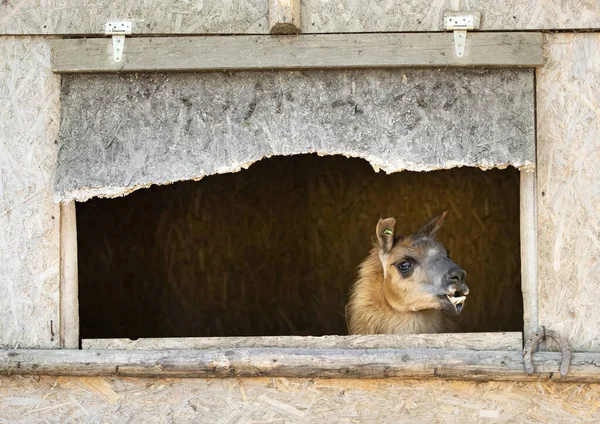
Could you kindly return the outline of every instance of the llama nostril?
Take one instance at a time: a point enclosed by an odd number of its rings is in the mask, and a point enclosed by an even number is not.
[[[465,271],[459,268],[455,268],[457,269],[454,269],[448,273],[448,279],[454,284],[458,284],[463,283],[464,279],[465,279],[466,273]]]

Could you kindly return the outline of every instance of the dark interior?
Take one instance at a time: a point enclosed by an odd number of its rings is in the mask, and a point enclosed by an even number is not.
[[[77,204],[80,322],[81,338],[111,338],[347,334],[343,309],[358,266],[369,251],[379,217],[396,216],[398,233],[413,233],[429,218],[447,208],[450,214],[438,237],[450,249],[453,260],[467,270],[471,292],[462,315],[464,331],[521,331],[523,309],[520,285],[519,200],[519,172],[514,169],[482,171],[471,167],[430,172],[375,173],[366,160],[301,154],[300,156],[267,158],[238,173],[212,176],[197,182],[182,182],[137,191],[120,199],[96,199]]]

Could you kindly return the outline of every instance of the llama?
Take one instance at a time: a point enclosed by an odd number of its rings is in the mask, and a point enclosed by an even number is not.
[[[350,334],[389,334],[434,333],[458,331],[457,318],[462,310],[469,290],[465,282],[466,272],[449,258],[447,249],[435,237],[447,214],[447,210],[432,219],[415,234],[407,236],[395,236],[396,218],[379,219],[376,229],[377,241],[369,255],[360,266],[358,278],[352,289],[349,301],[346,307],[346,315]]]

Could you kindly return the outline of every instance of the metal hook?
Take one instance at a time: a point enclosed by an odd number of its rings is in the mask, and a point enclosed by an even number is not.
[[[524,347],[523,354],[526,372],[530,375],[534,374],[534,368],[532,360],[532,354],[540,341],[546,340],[546,338],[550,338],[556,341],[560,345],[562,356],[560,366],[560,374],[563,378],[567,376],[572,356],[572,351],[565,338],[555,331],[548,330],[543,326],[535,332],[534,332],[531,338],[527,340]]]

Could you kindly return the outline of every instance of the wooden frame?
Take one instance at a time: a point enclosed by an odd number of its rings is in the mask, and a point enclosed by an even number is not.
[[[423,349],[394,349],[244,348],[225,349],[179,350],[150,351],[140,350],[0,350],[0,374],[144,377],[193,377],[197,378],[218,377],[260,377],[385,378],[391,377],[414,378],[438,378],[472,380],[499,380],[528,381],[550,380],[562,382],[600,382],[600,353],[575,353],[572,358],[569,373],[565,378],[558,373],[562,354],[554,352],[540,352],[533,354],[534,374],[530,375],[525,372],[523,354],[518,351],[490,351]]]
[[[67,204],[61,204],[60,209],[60,262],[61,268],[60,279],[60,346],[63,348],[75,349],[79,347],[78,274],[76,210],[75,202],[71,202]]]
[[[522,354],[523,340],[521,333],[472,333],[468,334],[434,334],[389,336],[265,337],[215,338],[82,340],[83,351],[68,350],[48,353],[33,350],[0,353],[0,373],[141,376],[224,377],[246,376],[333,377],[433,377],[492,380],[556,379],[561,354],[544,352],[532,355],[537,374],[526,375]],[[113,63],[110,39],[53,40],[53,70],[58,73],[132,71],[196,71],[272,69],[396,67],[419,66],[538,66],[543,63],[541,33],[469,33],[466,57],[458,58],[454,55],[453,36],[449,33],[424,34],[374,34],[279,37],[264,36],[228,37],[127,38],[123,63]],[[537,329],[537,277],[535,173],[521,171],[521,223],[522,289],[524,301],[524,332],[527,337]],[[61,346],[69,348],[78,348],[76,223],[74,203],[63,206],[61,263],[63,280],[61,284]],[[588,357],[574,355],[569,379],[600,381],[600,375]]]
[[[465,55],[459,58],[455,55],[453,33],[358,34],[305,35],[293,36],[256,36],[188,37],[126,38],[122,62],[114,62],[110,38],[65,39],[53,41],[52,70],[57,73],[94,72],[213,71],[267,69],[350,68],[449,66],[512,66],[535,67],[543,64],[542,33],[483,33],[473,32],[468,34]]]

